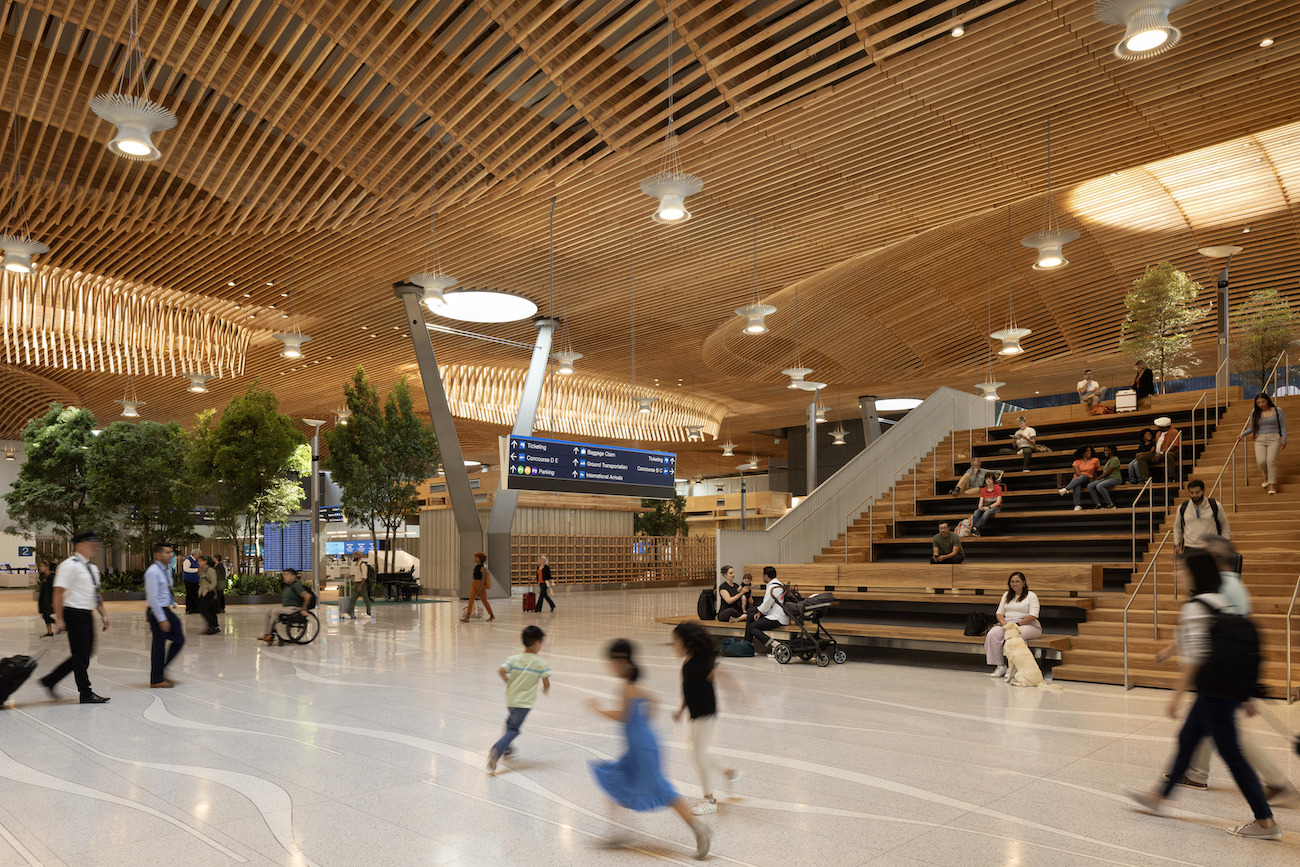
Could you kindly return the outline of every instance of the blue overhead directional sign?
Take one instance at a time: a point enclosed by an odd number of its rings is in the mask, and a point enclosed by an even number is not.
[[[538,490],[668,499],[674,496],[676,456],[670,453],[521,436],[503,437],[506,448],[506,487],[517,490]]]

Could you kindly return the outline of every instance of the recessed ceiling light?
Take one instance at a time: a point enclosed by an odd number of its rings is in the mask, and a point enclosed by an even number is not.
[[[325,359],[328,360],[332,360],[332,356],[326,356]]]
[[[964,28],[960,23],[950,31],[950,35],[954,38],[960,38],[966,34]]]
[[[280,297],[289,297],[288,294],[289,293],[280,293]]]
[[[266,281],[265,284],[267,286],[274,286],[274,285],[273,281]]]
[[[289,318],[289,314],[285,313],[283,315],[282,313],[282,318]]]
[[[276,309],[276,307],[274,304],[270,304],[269,306],[268,304],[268,309]]]
[[[1242,232],[1243,234],[1247,234],[1251,232],[1251,227],[1248,226],[1243,228]]]
[[[1272,47],[1275,43],[1274,39],[1270,38],[1267,38],[1259,43],[1259,47],[1264,48]]]
[[[244,293],[242,297],[247,298],[251,297],[251,293]]]
[[[226,286],[233,287],[236,285],[235,281],[229,281]]]
[[[242,307],[241,305],[240,305],[234,305],[234,309],[238,310],[243,308]]]
[[[364,325],[360,326],[362,330],[366,330],[368,327],[367,325]]]

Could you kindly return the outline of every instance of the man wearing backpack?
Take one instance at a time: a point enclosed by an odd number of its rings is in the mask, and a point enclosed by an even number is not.
[[[1176,784],[1183,778],[1201,741],[1210,736],[1251,808],[1256,820],[1226,830],[1235,836],[1273,840],[1282,838],[1281,830],[1273,816],[1259,778],[1243,756],[1239,743],[1234,713],[1243,705],[1251,716],[1257,712],[1250,700],[1256,689],[1260,665],[1258,633],[1247,618],[1229,611],[1230,602],[1222,593],[1218,566],[1209,554],[1199,551],[1187,555],[1183,572],[1190,598],[1181,608],[1178,636],[1181,676],[1167,708],[1168,717],[1177,719],[1183,693],[1196,690],[1196,698],[1180,731],[1177,756],[1160,785],[1147,792],[1125,789],[1130,798],[1152,813],[1160,813]]]
[[[1219,593],[1227,601],[1223,611],[1247,617],[1253,613],[1251,598],[1238,573],[1239,557],[1231,542],[1223,536],[1210,536],[1203,540],[1205,549],[1214,559],[1220,575]],[[1293,799],[1298,792],[1249,731],[1241,730],[1238,739],[1241,750],[1249,764],[1259,777],[1263,787],[1266,800],[1271,804]],[[1209,740],[1203,740],[1195,751],[1187,772],[1176,784],[1195,790],[1207,790],[1212,744]],[[1175,641],[1157,651],[1155,659],[1161,666],[1177,653],[1179,643]]]
[[[1225,512],[1217,501],[1205,496],[1205,483],[1195,478],[1187,483],[1189,499],[1180,504],[1175,516],[1174,541],[1179,553],[1205,549],[1205,540],[1212,536],[1219,536],[1230,540],[1230,529]]]

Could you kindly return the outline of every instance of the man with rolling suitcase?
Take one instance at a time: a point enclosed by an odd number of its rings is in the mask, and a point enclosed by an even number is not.
[[[54,586],[55,632],[67,632],[71,656],[40,680],[52,698],[58,699],[54,686],[70,673],[74,674],[81,704],[104,704],[110,699],[93,693],[88,675],[88,667],[94,648],[94,612],[98,611],[102,619],[102,630],[108,630],[110,622],[99,591],[100,581],[98,568],[90,561],[100,551],[100,537],[96,531],[84,531],[73,536],[74,554],[63,561],[57,569]]]

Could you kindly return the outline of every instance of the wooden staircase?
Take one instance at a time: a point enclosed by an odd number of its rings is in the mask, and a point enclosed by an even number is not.
[[[1255,619],[1264,645],[1264,663],[1261,676],[1271,695],[1282,696],[1286,690],[1285,616],[1300,573],[1300,559],[1293,544],[1300,521],[1300,448],[1283,449],[1279,463],[1279,494],[1270,497],[1261,486],[1252,445],[1248,440],[1237,450],[1237,504],[1233,512],[1232,469],[1227,470],[1214,496],[1224,510],[1234,544],[1243,558],[1243,580],[1252,595]],[[1173,527],[1177,505],[1186,498],[1184,492],[1170,508],[1157,530],[1155,539],[1123,593],[1101,593],[1054,674],[1060,679],[1119,684],[1124,683],[1123,614],[1142,575],[1150,567],[1161,538]],[[1183,599],[1175,582],[1176,555],[1171,538],[1159,555],[1159,586],[1153,587],[1154,571],[1133,601],[1128,620],[1129,682],[1143,686],[1172,687],[1178,676],[1177,664],[1155,665],[1155,651],[1172,641]],[[1253,407],[1250,400],[1233,401],[1188,478],[1199,478],[1212,487]],[[1282,398],[1277,401],[1283,412],[1300,424],[1300,398]],[[1293,664],[1300,676],[1300,624],[1293,624]],[[1158,619],[1155,615],[1153,589],[1158,589]],[[1246,448],[1246,473],[1242,471],[1241,448]]]
[[[912,492],[918,497],[926,496],[934,490],[936,480],[951,474],[950,468],[953,461],[965,462],[969,460],[971,438],[978,444],[986,443],[985,432],[981,430],[969,433],[963,430],[954,432],[943,439],[886,493],[872,502],[870,511],[863,511],[834,541],[813,558],[815,563],[867,563],[871,542],[890,538],[892,521],[895,514],[900,518],[917,516]]]

